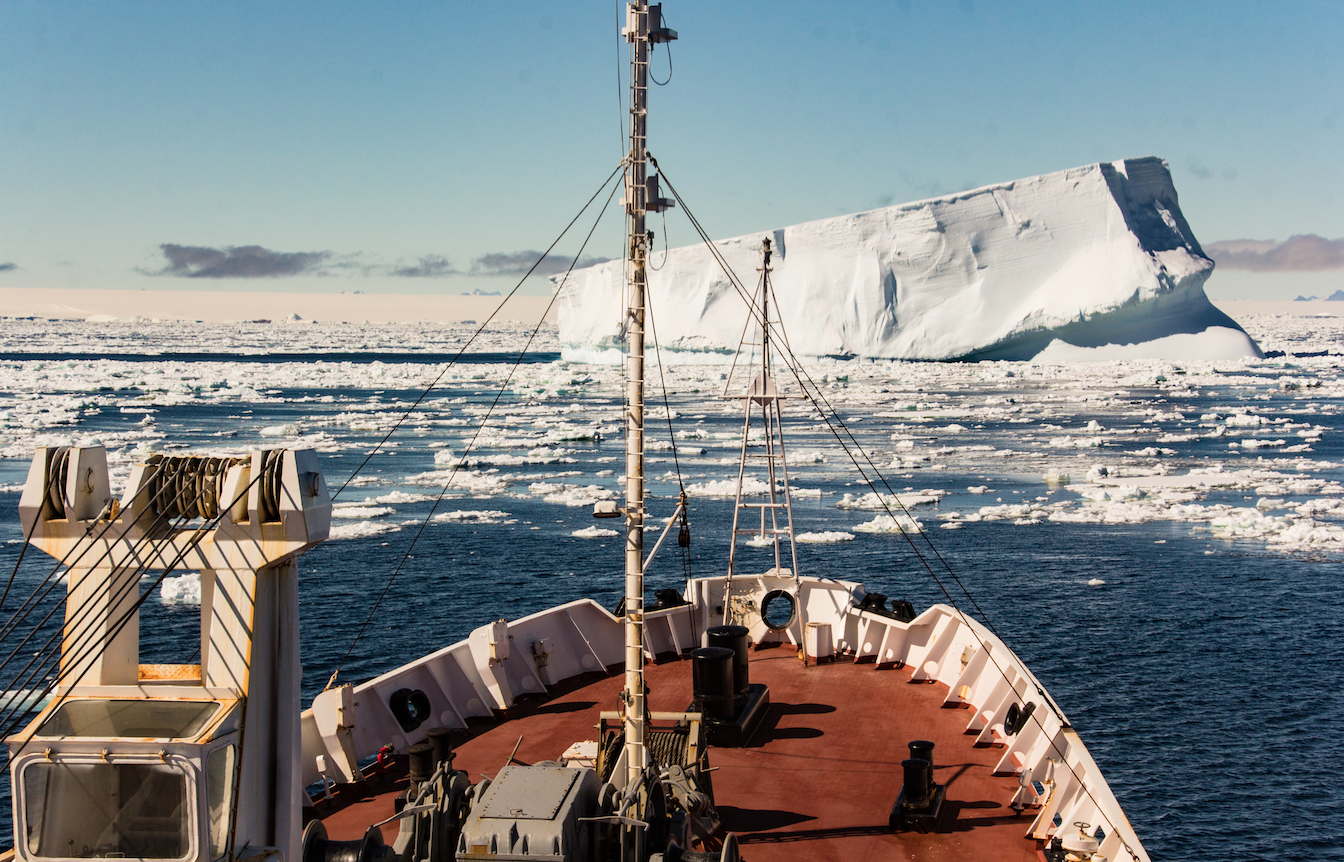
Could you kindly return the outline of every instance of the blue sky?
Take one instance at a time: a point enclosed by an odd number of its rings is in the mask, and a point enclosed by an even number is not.
[[[512,255],[545,247],[621,158],[617,73],[626,63],[617,40],[621,3],[28,3],[6,0],[0,17],[0,286],[431,292],[508,289]],[[1337,2],[1247,3],[798,2],[734,3],[667,0],[664,15],[682,37],[672,47],[672,81],[653,91],[649,146],[712,235],[730,236],[1105,160],[1156,154],[1169,160],[1187,219],[1201,241],[1344,236],[1344,50],[1344,7]],[[1279,296],[1344,287],[1344,265],[1315,272],[1217,272],[1209,292],[1242,290]],[[266,254],[276,277],[186,278],[211,263],[208,251],[252,246]],[[619,256],[620,217],[610,213],[585,255]],[[666,230],[673,245],[694,241],[689,225],[674,212]],[[659,50],[652,68],[666,77],[668,54]]]

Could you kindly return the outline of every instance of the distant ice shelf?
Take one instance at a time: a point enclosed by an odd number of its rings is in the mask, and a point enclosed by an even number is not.
[[[715,246],[750,290],[758,279],[761,239],[771,237],[774,248],[772,282],[792,351],[805,356],[850,356],[918,360],[1039,360],[1052,362],[1107,358],[1222,359],[1262,356],[1260,349],[1237,323],[1210,303],[1202,287],[1213,269],[1180,210],[1168,165],[1152,157],[1086,166],[940,197],[718,241]],[[746,305],[703,244],[652,253],[648,299],[662,351],[677,351],[677,361],[708,359],[737,347],[747,316]],[[613,260],[557,278],[559,334],[563,356],[570,360],[599,361],[620,357],[624,263]]]

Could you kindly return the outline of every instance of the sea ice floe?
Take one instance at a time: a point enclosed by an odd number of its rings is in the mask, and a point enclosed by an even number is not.
[[[408,504],[435,499],[431,494],[416,494],[399,491],[393,491],[386,494],[371,498],[366,498],[364,504],[372,504],[395,505]]]
[[[437,522],[458,523],[478,523],[483,524],[488,523],[492,524],[505,522],[510,516],[508,512],[497,510],[456,510],[439,513],[433,516],[432,520]]]
[[[423,487],[447,487],[449,492],[467,493],[477,496],[491,496],[504,493],[513,478],[509,474],[501,474],[498,470],[453,470],[449,469],[428,472],[404,477],[405,484]]]
[[[365,519],[381,517],[394,513],[395,509],[391,507],[370,506],[351,503],[338,503],[333,505],[332,518],[351,519]]]
[[[737,483],[735,479],[723,479],[713,481],[692,483],[686,486],[687,493],[694,497],[735,497],[737,493]],[[769,486],[767,482],[749,476],[743,478],[742,487],[743,496],[761,496],[769,493]]]
[[[1107,442],[1100,436],[1081,438],[1076,438],[1070,435],[1066,435],[1062,437],[1051,438],[1047,444],[1054,448],[1076,449],[1104,447]]]
[[[200,574],[196,572],[189,572],[180,576],[174,577],[166,577],[160,584],[159,595],[161,603],[165,605],[201,605],[201,587]]]
[[[1239,444],[1242,449],[1250,450],[1264,448],[1268,448],[1285,446],[1287,441],[1283,439],[1272,440],[1258,439],[1245,439],[1239,443],[1235,441],[1228,443],[1229,448],[1236,448]]]
[[[351,523],[336,523],[331,526],[329,537],[332,540],[362,539],[400,530],[402,525],[389,522],[358,521]]]
[[[868,418],[854,428],[877,463],[891,463],[893,471],[920,470],[921,484],[936,484],[944,467],[950,490],[997,487],[1006,500],[1028,473],[1054,480],[1049,501],[1032,501],[1036,509],[982,512],[961,494],[942,502],[947,528],[982,523],[1112,524],[1178,520],[1198,532],[1285,552],[1329,552],[1339,544],[1331,528],[1344,523],[1340,459],[1313,456],[1300,446],[1327,452],[1344,387],[1344,362],[1325,355],[1287,360],[1121,361],[1064,365],[1009,363],[939,365],[820,359],[812,371],[842,415]],[[357,462],[412,403],[406,394],[433,377],[432,367],[413,363],[5,361],[7,391],[0,394],[0,454],[7,493],[17,493],[35,445],[106,444],[115,489],[121,489],[133,464],[148,454],[244,454],[279,444],[317,448],[332,491],[347,478],[328,464]],[[491,420],[494,446],[454,478],[450,495],[508,496],[541,479],[537,463],[572,465],[590,475],[620,463],[619,443],[590,441],[542,446],[544,435],[589,429],[582,411],[570,411],[575,395],[534,400],[529,393],[584,386],[584,408],[619,412],[623,392],[611,370],[542,362],[522,368]],[[403,432],[351,484],[351,489],[412,484],[403,492],[427,501],[449,480],[451,463],[431,464],[434,451],[461,446],[434,433],[479,417],[508,369],[483,364],[452,370],[443,383],[450,396],[427,399],[403,424]],[[305,349],[257,326],[240,333],[200,324],[65,323],[0,320],[0,342],[106,353],[109,345],[230,353]],[[684,438],[714,451],[695,462],[691,493],[730,498],[734,494],[741,407],[716,401],[726,366],[665,367],[675,411],[697,423]],[[850,477],[819,416],[799,399],[785,415],[791,480],[841,493]],[[300,333],[310,345],[356,344],[358,349],[430,349],[454,339],[429,327],[387,328],[315,324]],[[1266,347],[1294,352],[1338,350],[1344,323],[1315,318],[1254,316],[1243,322]],[[395,514],[355,516],[356,510],[392,508],[416,501],[384,494],[339,508],[334,536],[397,528]],[[863,532],[845,523],[845,512],[862,495],[854,494],[819,525],[798,517],[801,528]],[[195,407],[209,407],[214,419],[199,427],[183,420]],[[258,429],[294,425],[303,436],[263,437]],[[1076,441],[1099,437],[1107,446],[1049,446],[1067,435]],[[505,351],[519,335],[502,329],[492,335],[494,347]],[[1238,507],[1267,517],[1261,521],[1228,514]],[[1070,474],[1086,483],[1061,484]]]
[[[851,527],[855,532],[870,533],[903,533],[910,534],[923,532],[923,527],[919,520],[902,514],[893,515],[879,514],[870,520]]]
[[[542,498],[544,502],[574,507],[590,506],[600,500],[614,499],[617,495],[616,490],[596,485],[580,486],[571,484],[559,483],[535,482],[528,486],[529,494]]]
[[[856,496],[850,493],[845,493],[840,501],[835,502],[836,508],[844,509],[877,510],[885,509],[898,510],[937,504],[949,492],[939,489],[926,489],[921,491],[896,494],[880,494],[876,492],[870,492]]]
[[[589,526],[572,532],[571,535],[578,538],[612,538],[619,537],[620,533],[616,530]]]
[[[821,544],[853,541],[855,537],[852,533],[837,531],[824,531],[822,532],[808,532],[795,534],[795,540],[800,543],[813,544]]]

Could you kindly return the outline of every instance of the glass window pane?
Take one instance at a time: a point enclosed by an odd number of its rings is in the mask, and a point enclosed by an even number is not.
[[[33,762],[23,768],[24,830],[27,849],[31,855],[48,858],[124,857],[152,859],[182,859],[190,853],[189,812],[186,774],[178,767],[165,763],[78,763],[58,762]]]
[[[210,752],[207,762],[207,779],[210,849],[210,859],[220,859],[227,850],[228,829],[232,806],[236,759],[236,746],[229,745]]]
[[[206,702],[126,700],[72,700],[61,705],[43,724],[37,736],[109,737],[170,739],[194,737],[218,709],[219,703]]]

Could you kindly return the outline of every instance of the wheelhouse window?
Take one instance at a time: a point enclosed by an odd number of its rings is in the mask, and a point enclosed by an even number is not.
[[[29,855],[54,859],[89,858],[182,859],[190,855],[190,807],[186,771],[173,763],[73,762],[59,760],[30,762],[22,770],[24,838]]]
[[[134,700],[72,700],[64,703],[43,723],[37,735],[45,737],[106,737],[171,739],[195,737],[219,708],[219,703],[209,702]]]

